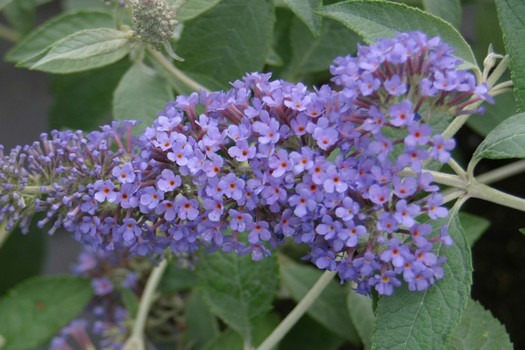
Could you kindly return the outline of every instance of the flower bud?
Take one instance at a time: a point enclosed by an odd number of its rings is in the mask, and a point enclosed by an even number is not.
[[[175,19],[175,10],[164,0],[136,0],[131,3],[132,13],[132,26],[136,37],[142,42],[147,43],[160,50],[164,45],[172,36],[177,22]]]

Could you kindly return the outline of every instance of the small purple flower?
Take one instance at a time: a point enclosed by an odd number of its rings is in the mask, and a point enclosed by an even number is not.
[[[385,88],[390,95],[395,96],[399,96],[405,94],[407,91],[407,84],[402,81],[400,76],[396,74],[389,79],[385,80],[384,84],[383,82]]]
[[[268,124],[259,121],[255,121],[252,126],[252,130],[260,135],[258,138],[259,143],[263,145],[270,143],[275,144],[280,139],[279,126],[279,122],[272,118]]]
[[[94,185],[94,190],[96,191],[94,197],[98,202],[103,202],[107,200],[108,202],[112,203],[116,201],[117,199],[117,195],[115,191],[114,190],[114,184],[109,180],[97,180]]]
[[[208,198],[204,198],[203,204],[204,208],[208,210],[208,217],[211,221],[216,222],[218,222],[221,218],[224,211],[224,208],[222,200],[212,199]]]
[[[146,209],[152,210],[158,205],[160,201],[164,199],[164,193],[160,191],[157,191],[154,187],[150,186],[145,188],[144,189],[140,197],[140,204]]]
[[[252,145],[251,147],[246,140],[242,140],[237,142],[235,146],[233,146],[228,149],[228,153],[231,157],[235,158],[235,160],[239,162],[243,162],[254,157],[256,153],[256,147]]]
[[[132,183],[135,181],[136,175],[135,175],[133,167],[131,163],[126,163],[120,167],[115,167],[112,171],[112,175],[119,181],[123,184],[126,183]]]
[[[338,207],[335,212],[336,216],[340,218],[344,221],[349,221],[353,219],[355,215],[357,215],[359,211],[359,207],[358,203],[354,202],[350,197],[345,197],[342,202],[342,206]]]
[[[447,208],[439,206],[443,203],[443,197],[439,194],[435,193],[428,197],[426,205],[426,209],[428,214],[431,219],[436,220],[439,218],[443,218],[447,216],[448,212]]]
[[[269,241],[271,238],[271,233],[269,230],[269,224],[265,221],[256,221],[248,224],[248,230],[250,230],[248,237],[248,241],[252,244],[257,244],[263,241]]]
[[[400,103],[392,105],[389,110],[390,124],[397,127],[400,127],[404,125],[408,125],[414,118],[414,114],[412,104],[409,100],[404,100]]]
[[[113,284],[107,277],[104,277],[100,278],[92,279],[91,284],[95,294],[101,296],[106,295],[112,292],[114,287],[113,288]]]
[[[233,230],[242,232],[246,230],[247,226],[248,225],[253,222],[253,219],[251,215],[247,213],[240,212],[236,210],[232,209],[230,209],[228,213],[230,217],[230,226]]]
[[[242,196],[245,185],[245,181],[239,178],[233,173],[228,173],[225,177],[221,178],[218,184],[219,187],[222,188],[224,194],[227,198],[231,198],[235,200],[239,200]]]
[[[123,220],[123,224],[119,227],[118,231],[126,242],[134,242],[136,238],[137,237],[138,237],[142,234],[142,230],[138,225],[135,219],[129,218]]]
[[[396,277],[396,275],[394,271],[387,270],[380,275],[377,274],[369,280],[370,285],[374,286],[378,293],[384,295],[392,295],[395,287],[400,287],[401,283]]]
[[[434,159],[438,159],[443,165],[448,162],[450,158],[450,152],[455,146],[455,139],[444,139],[442,135],[435,135],[432,139],[432,147],[430,152],[430,156]]]
[[[181,220],[186,220],[184,219],[193,220],[199,215],[198,202],[194,199],[189,200],[183,196],[179,196],[176,201],[176,205],[178,209],[178,215]]]
[[[179,175],[175,175],[174,172],[168,169],[164,169],[161,173],[161,177],[157,182],[158,189],[162,191],[163,192],[168,192],[172,191],[176,188],[178,188],[181,184],[181,179]]]

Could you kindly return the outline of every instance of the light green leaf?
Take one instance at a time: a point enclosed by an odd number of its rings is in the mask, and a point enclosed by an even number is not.
[[[459,212],[459,219],[463,228],[465,232],[467,241],[471,248],[474,244],[489,227],[490,225],[490,221],[483,217],[482,217],[464,212]]]
[[[114,7],[110,6],[107,6],[103,1],[97,0],[62,0],[63,8],[68,11],[87,10],[105,10],[111,13]]]
[[[451,338],[444,348],[446,350],[480,350],[489,349],[510,350],[514,349],[513,345],[505,328],[492,314],[476,301],[470,299],[464,312],[460,323],[454,332]]]
[[[143,122],[137,129],[143,129],[151,124],[151,122],[157,118],[157,114],[169,101],[173,100],[173,94],[166,80],[150,68],[141,63],[135,63],[122,78],[117,88],[114,93],[113,112],[115,119],[132,120],[138,120]]]
[[[522,0],[496,0],[496,5],[501,28],[503,33],[503,39],[510,61],[511,74],[514,85],[514,92],[519,112],[525,110],[525,43],[523,39],[525,36],[525,23],[523,19],[525,12],[525,2]]]
[[[63,75],[54,75],[51,79],[51,91],[53,98],[53,103],[49,111],[50,127],[57,129],[69,128],[70,129],[93,130],[98,129],[100,125],[108,123],[112,120],[112,111],[113,93],[122,77],[128,69],[130,65],[127,60],[122,60],[114,64],[104,67],[86,72]]]
[[[230,329],[228,329],[214,338],[199,350],[228,350],[241,349],[245,348],[243,340],[238,333],[234,332]],[[279,323],[279,318],[275,313],[271,313],[254,321],[254,332],[252,345],[257,346],[276,328]]]
[[[252,261],[250,254],[245,256],[216,252],[212,254],[202,254],[197,271],[198,284],[205,300],[213,313],[219,317],[245,339],[251,339],[255,328],[253,322],[255,318],[264,314],[271,309],[272,302],[277,292],[278,282],[277,260],[274,256],[258,261]]]
[[[310,316],[331,331],[346,340],[350,341],[356,345],[360,343],[359,337],[347,311],[346,302],[347,290],[333,281],[332,281],[307,311]],[[299,302],[311,288],[319,278],[323,272],[313,267],[299,264],[284,256],[280,256],[280,273],[283,284],[295,301]]]
[[[34,278],[23,283],[14,288],[0,302],[0,336],[5,339],[5,345],[1,350],[30,349],[51,338],[60,329],[81,312],[92,296],[92,290],[87,280],[69,276],[48,276]]]
[[[83,71],[108,65],[119,60],[128,54],[131,48],[131,44],[129,40],[130,34],[109,28],[92,29],[82,30],[68,36],[56,43],[50,51],[30,68],[51,73],[69,73]]]
[[[478,160],[482,158],[495,159],[520,158],[525,158],[525,113],[519,113],[505,120],[490,132],[484,140],[478,147],[474,153],[473,158],[474,160]]]
[[[381,38],[394,36],[396,32],[421,30],[431,36],[439,36],[455,49],[455,55],[463,60],[467,68],[477,68],[475,57],[470,47],[458,31],[448,23],[439,18],[419,9],[402,4],[383,1],[364,1],[359,0],[340,3],[323,7],[316,12],[323,16],[339,21],[362,36],[365,42],[372,43]]]
[[[376,326],[372,343],[372,349],[386,349],[390,350],[405,349],[441,349],[446,342],[459,322],[470,295],[470,289],[472,282],[472,263],[470,251],[457,215],[452,216],[432,223],[436,231],[448,223],[448,233],[454,241],[453,245],[449,247],[440,246],[437,253],[440,256],[445,256],[448,260],[442,265],[444,272],[444,278],[436,282],[436,284],[425,291],[417,292],[410,292],[406,286],[399,287],[392,296],[384,296],[380,298],[376,311]]]
[[[364,346],[364,349],[367,350],[371,348],[371,344],[375,321],[375,317],[372,306],[372,300],[370,297],[359,294],[352,290],[348,294],[347,301],[347,305],[350,316],[357,331]]]
[[[247,72],[262,70],[271,45],[274,19],[273,7],[270,0],[223,0],[216,5],[199,16],[184,23],[184,28],[175,50],[185,61],[176,64],[180,69],[186,72],[212,76],[222,85],[219,86],[207,86],[211,88],[228,88],[230,82],[240,78]]]
[[[283,1],[290,9],[308,28],[314,37],[318,37],[320,34],[322,22],[322,18],[313,12],[322,5],[322,0],[285,0]]]
[[[442,0],[438,1],[434,0],[423,0],[423,5],[426,11],[427,11],[435,16],[439,17],[453,25],[456,29],[460,29],[461,25],[461,19],[462,11],[461,4],[460,0]]]
[[[5,57],[8,62],[19,62],[30,58],[38,54],[59,40],[76,32],[81,30],[105,27],[109,28],[114,26],[112,17],[108,14],[101,12],[83,12],[68,13],[60,15],[45,23],[29,34],[19,42],[7,53]]]
[[[324,21],[319,38],[314,38],[306,27],[299,20],[295,19],[292,23],[290,36],[292,55],[288,71],[284,74],[290,80],[302,80],[302,75],[309,73],[327,70],[334,58],[340,55],[348,55],[350,51],[355,50],[359,39],[357,35],[339,23],[332,21]]]
[[[184,338],[186,344],[191,344],[192,348],[199,349],[212,339],[219,335],[219,328],[217,320],[210,312],[198,291],[194,290],[191,294],[187,303],[185,314],[185,321],[186,327],[184,330]]]
[[[34,25],[37,5],[38,5],[36,0],[15,0],[17,1],[12,1],[4,7],[3,14],[10,24],[18,33],[23,34],[27,33],[32,29]]]
[[[177,13],[176,17],[177,21],[183,22],[196,17],[200,15],[214,6],[222,0],[187,0],[180,8]]]

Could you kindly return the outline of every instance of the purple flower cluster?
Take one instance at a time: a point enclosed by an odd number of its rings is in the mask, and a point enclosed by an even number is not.
[[[95,252],[86,248],[79,256],[72,270],[75,274],[91,280],[91,284],[95,295],[85,313],[86,318],[76,319],[61,330],[60,335],[52,339],[50,350],[69,350],[75,348],[70,345],[74,343],[81,349],[92,349],[96,348],[113,349],[120,349],[129,334],[128,324],[129,316],[124,306],[118,291],[122,288],[125,288],[139,297],[144,285],[140,282],[143,278],[142,273],[150,273],[151,267],[145,271],[138,271],[133,265],[133,260],[126,251],[112,252],[99,251]]]
[[[485,85],[477,85],[471,73],[458,70],[459,60],[453,56],[449,47],[437,38],[428,39],[423,33],[414,32],[379,41],[375,45],[359,48],[358,57],[338,57],[331,68],[334,82],[343,88],[338,92],[325,85],[311,92],[305,85],[270,80],[270,74],[249,73],[226,92],[202,92],[180,97],[168,104],[151,127],[147,128],[136,144],[139,150],[134,157],[129,147],[119,147],[120,151],[103,157],[98,147],[96,160],[89,161],[91,174],[70,179],[70,169],[79,169],[78,165],[65,169],[58,161],[70,189],[63,193],[64,184],[54,183],[46,193],[46,201],[37,200],[35,209],[45,210],[54,221],[53,228],[63,226],[86,244],[107,250],[127,248],[133,253],[145,255],[169,249],[176,254],[188,254],[201,248],[247,254],[257,261],[271,254],[271,249],[288,237],[311,248],[308,257],[319,269],[337,270],[342,280],[357,282],[357,291],[368,294],[373,287],[378,293],[390,295],[403,279],[411,290],[424,290],[443,276],[442,261],[433,251],[435,243],[451,243],[445,227],[435,235],[428,221],[447,217],[447,211],[430,174],[422,170],[428,162],[446,163],[455,142],[438,135],[432,125],[443,123],[442,119],[466,113],[465,108],[477,99],[489,99]],[[107,126],[98,137],[106,142],[119,134]],[[68,162],[87,161],[88,154],[70,156],[67,150]],[[82,149],[93,149],[92,139],[82,142]],[[63,200],[57,203],[57,192]]]

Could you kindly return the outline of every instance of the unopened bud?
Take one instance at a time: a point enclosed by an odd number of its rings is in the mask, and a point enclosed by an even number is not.
[[[174,30],[177,23],[175,19],[176,11],[164,0],[136,0],[131,3],[132,7],[132,25],[136,37],[143,42],[147,43],[160,50],[164,45],[173,35]]]

